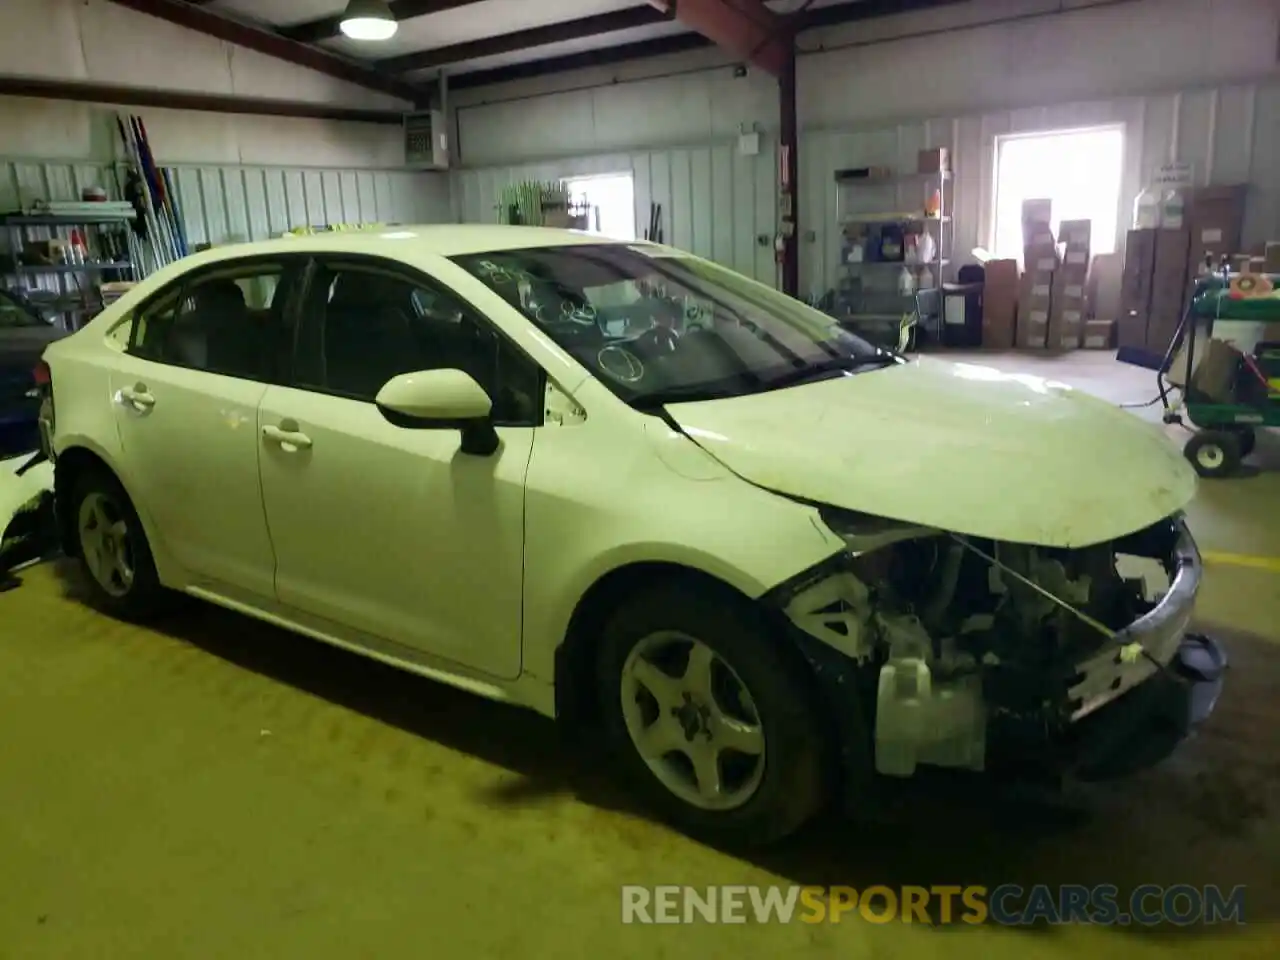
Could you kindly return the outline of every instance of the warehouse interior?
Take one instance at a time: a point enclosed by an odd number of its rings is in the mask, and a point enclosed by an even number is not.
[[[1280,934],[1280,436],[1255,408],[1193,447],[1200,423],[1170,423],[1156,385],[1196,386],[1215,408],[1237,402],[1241,377],[1280,411],[1280,309],[1267,315],[1280,281],[1280,7],[1272,0],[401,0],[349,6],[397,28],[383,40],[344,36],[344,0],[5,0],[0,6],[0,284],[54,325],[72,332],[147,275],[202,250],[273,238],[425,224],[516,224],[584,229],[618,241],[657,241],[707,259],[808,303],[885,348],[1062,381],[1151,423],[1201,474],[1187,517],[1206,564],[1194,626],[1226,647],[1231,662],[1218,712],[1175,756],[1134,778],[1053,800],[953,794],[947,782],[880,821],[828,815],[778,847],[750,854],[712,849],[657,823],[553,723],[212,606],[196,605],[161,630],[128,626],[88,607],[76,564],[59,557],[23,566],[0,594],[0,848],[12,883],[0,906],[0,958],[400,956],[430,948],[452,956],[752,956],[799,948],[815,956],[971,957],[1274,956]],[[1245,890],[1246,924],[1016,926],[874,922],[852,910],[842,923],[623,924],[618,912],[624,886],[887,886],[1186,885]],[[1196,283],[1222,277],[1226,310],[1191,358],[1174,341]],[[144,242],[106,214],[129,206],[129,169],[160,188]],[[0,530],[33,489],[13,474],[32,450],[0,447]]]

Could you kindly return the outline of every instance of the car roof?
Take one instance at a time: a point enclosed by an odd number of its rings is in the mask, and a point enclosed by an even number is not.
[[[291,235],[274,239],[220,246],[192,257],[208,261],[297,251],[377,255],[393,257],[402,256],[407,244],[414,253],[451,256],[540,247],[608,244],[622,242],[579,231],[538,227],[472,224],[434,224],[430,225],[389,225]]]

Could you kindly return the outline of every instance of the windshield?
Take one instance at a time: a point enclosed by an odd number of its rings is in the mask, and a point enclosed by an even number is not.
[[[614,243],[547,247],[456,257],[452,260],[514,306],[625,401],[637,406],[745,395],[858,372],[897,362],[894,356],[845,331],[833,319],[760,283],[698,258],[648,246]]]
[[[0,289],[0,329],[8,329],[20,327],[48,327],[46,323],[28,307],[18,301],[6,291]]]

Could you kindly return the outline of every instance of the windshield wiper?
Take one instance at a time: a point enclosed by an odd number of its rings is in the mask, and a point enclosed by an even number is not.
[[[893,365],[899,362],[893,355],[885,354],[862,358],[846,357],[813,363],[779,375],[768,380],[764,385],[766,389],[779,389],[856,373],[864,369]]]

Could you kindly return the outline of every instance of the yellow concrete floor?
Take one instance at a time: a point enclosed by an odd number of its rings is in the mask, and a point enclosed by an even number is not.
[[[29,570],[24,587],[0,597],[0,952],[2,960],[433,957],[661,958],[780,957],[799,947],[809,956],[853,959],[1152,957],[1211,949],[1220,957],[1275,957],[1280,934],[1280,584],[1280,570],[1239,556],[1280,557],[1280,437],[1267,437],[1253,476],[1204,485],[1192,512],[1195,531],[1211,555],[1200,624],[1229,642],[1233,663],[1227,695],[1207,730],[1163,766],[1127,782],[1087,792],[1072,810],[933,802],[894,828],[827,819],[783,846],[749,861],[706,849],[638,816],[594,760],[562,746],[549,722],[381,667],[213,608],[195,605],[169,633],[137,630],[101,618],[76,601],[75,579],[55,565]],[[824,926],[621,926],[621,884],[822,883],[826,884],[1247,883],[1248,928],[1202,930],[931,928],[850,920]],[[1146,375],[1088,355],[1046,365],[1044,371],[1117,400],[1145,400],[1152,392]]]

